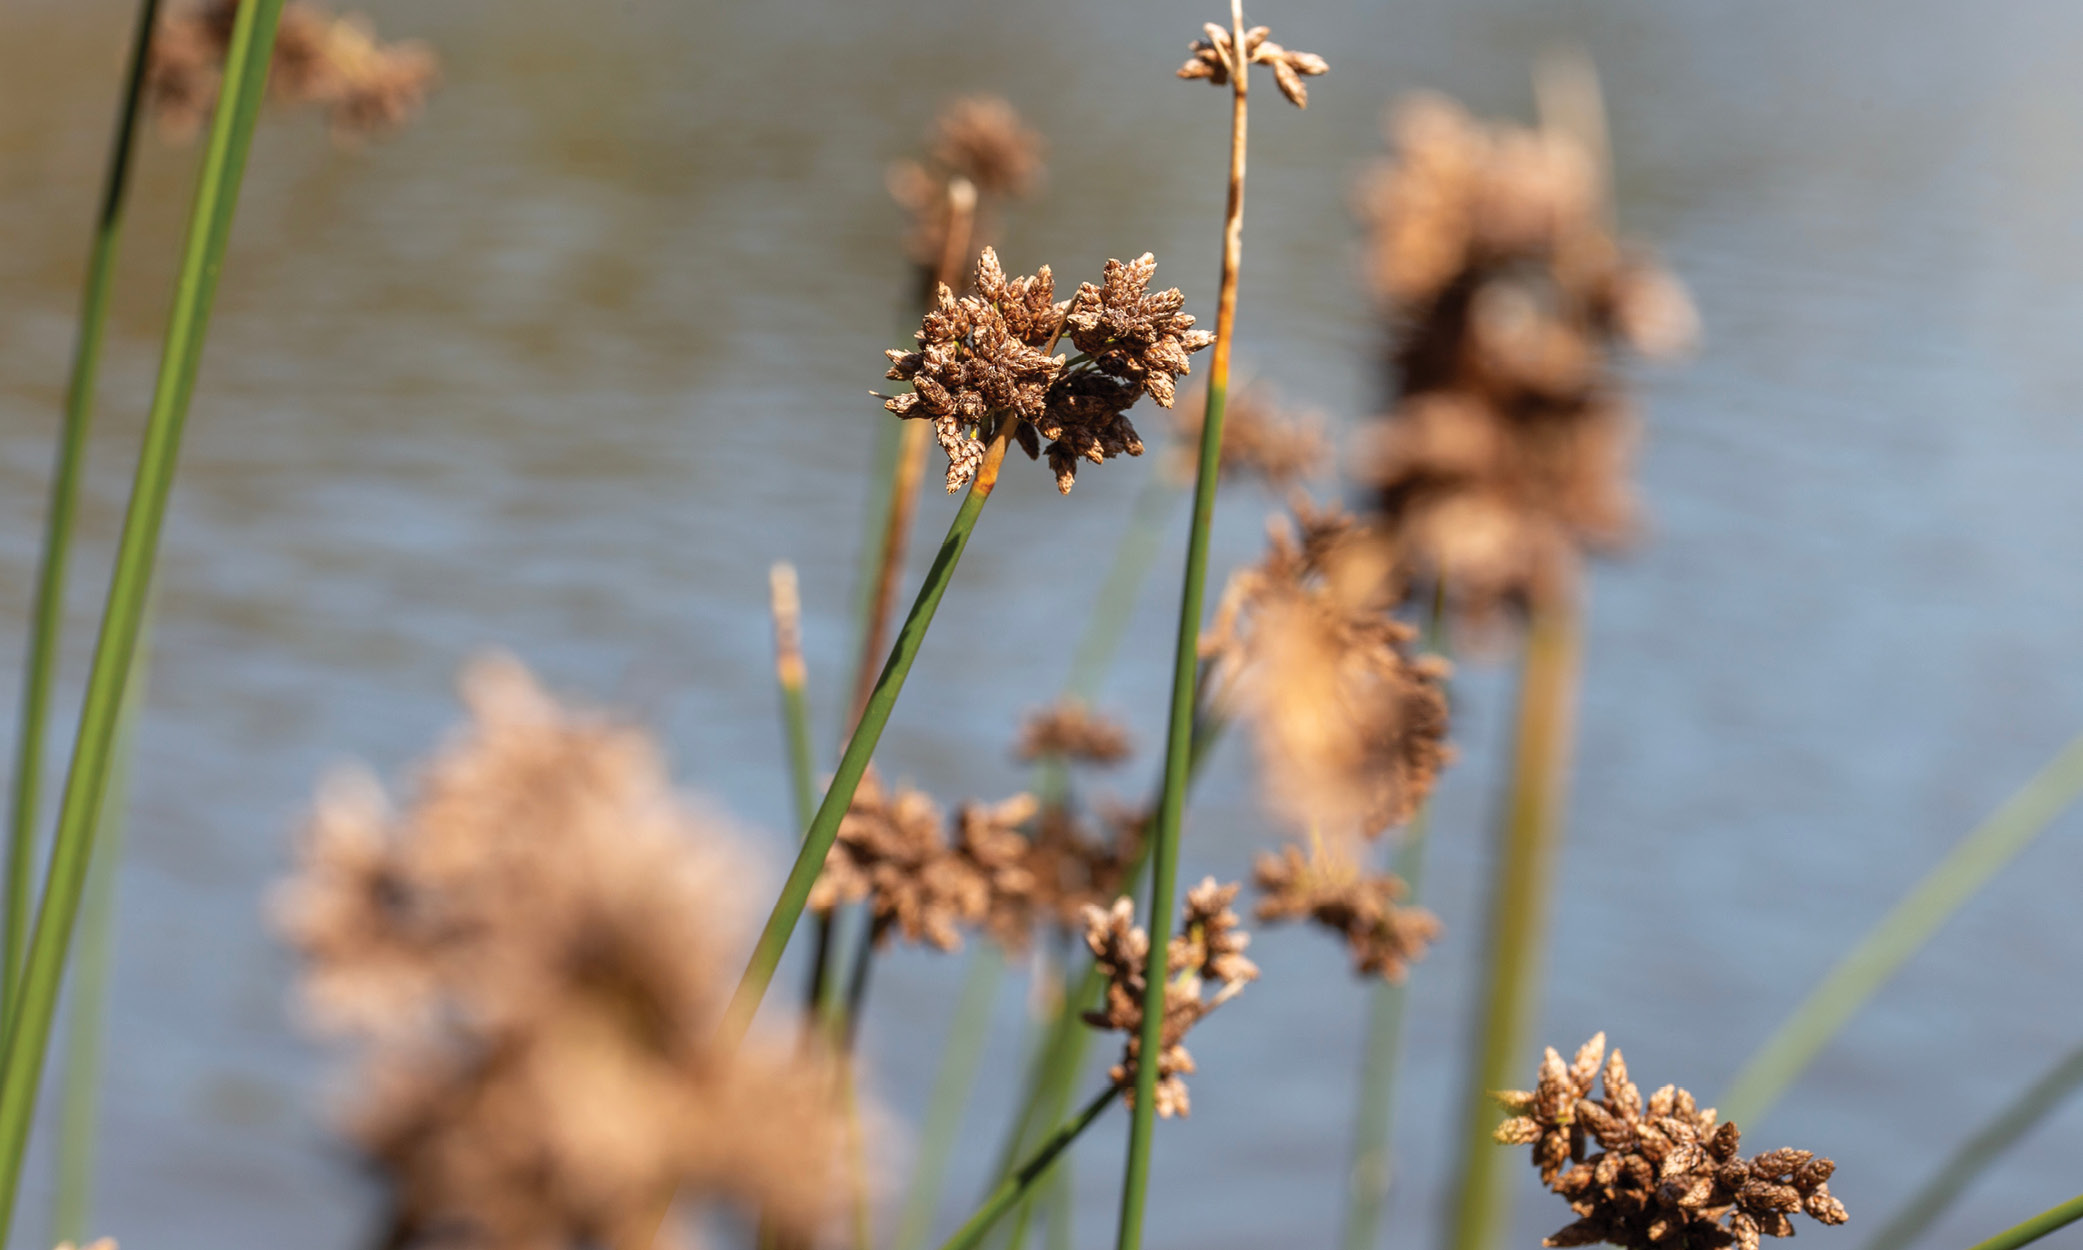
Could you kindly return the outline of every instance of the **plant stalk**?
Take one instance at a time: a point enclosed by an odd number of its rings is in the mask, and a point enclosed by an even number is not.
[[[1037,1183],[1047,1175],[1058,1156],[1093,1122],[1101,1115],[1119,1094],[1119,1090],[1111,1085],[1101,1091],[1071,1120],[1063,1124],[997,1186],[972,1216],[942,1245],[941,1250],[972,1250],[1005,1212],[1028,1195]]]
[[[2083,1218],[2083,1196],[2078,1196],[1974,1245],[1970,1250],[2016,1250]]]
[[[121,708],[136,651],[182,435],[252,136],[263,96],[282,0],[244,0],[238,11],[226,60],[220,98],[195,196],[164,352],[88,684],[42,898],[9,1021],[4,1059],[0,1061],[0,1241],[11,1225],[60,987],[100,818]]]
[[[1964,838],[1839,961],[1792,1014],[1748,1060],[1719,1104],[1725,1117],[1750,1126],[1762,1116],[1861,1007],[1934,935],[1947,919],[2083,793],[2083,736],[2079,736]]]
[[[723,1038],[733,1044],[747,1032],[822,867],[838,828],[888,720],[925,635],[982,511],[996,484],[1015,421],[1008,416],[994,436],[961,507],[954,518],[844,752],[823,801],[810,824],[801,849],[726,1012]]]
[[[1245,39],[1240,0],[1231,0],[1233,47],[1231,143],[1218,307],[1180,607],[1165,761],[1165,783],[1153,837],[1151,899],[1146,925],[1150,938],[1139,1052],[1117,1239],[1118,1250],[1140,1250],[1146,1204],[1155,1098],[1165,1012],[1167,940],[1172,927],[1180,834],[1190,766],[1196,706],[1199,630],[1204,603],[1207,556],[1217,485],[1240,269],[1245,181],[1249,66],[1243,59]]]
[[[1452,1243],[1456,1250],[1494,1250],[1509,1224],[1513,1173],[1507,1174],[1508,1155],[1491,1138],[1502,1115],[1490,1092],[1511,1087],[1522,1069],[1537,1011],[1552,881],[1565,814],[1581,641],[1575,602],[1559,598],[1533,607],[1526,640],[1510,796],[1494,866],[1478,1059],[1466,1096],[1462,1161]]]
[[[94,399],[134,154],[151,40],[160,0],[140,0],[85,278],[74,356],[68,383],[63,431],[59,440],[36,588],[17,736],[5,882],[4,936],[0,936],[0,1030],[17,990],[28,929],[49,702],[57,671],[71,541],[93,418]]]

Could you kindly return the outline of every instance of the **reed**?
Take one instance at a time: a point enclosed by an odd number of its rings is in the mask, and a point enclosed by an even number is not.
[[[942,1245],[941,1250],[972,1250],[1008,1210],[1031,1195],[1032,1191],[1049,1173],[1056,1159],[1108,1108],[1120,1092],[1111,1085],[1101,1091],[1074,1117],[1062,1124],[998,1184],[969,1219]]]
[[[83,288],[78,327],[35,590],[18,725],[6,867],[4,937],[0,937],[0,1030],[4,1030],[18,988],[29,924],[49,701],[58,668],[70,550],[93,418],[94,399],[141,113],[152,35],[158,20],[159,0],[139,0]]]
[[[1969,1250],[2017,1250],[2069,1225],[2083,1219],[2083,1194],[2075,1198],[2051,1208],[1973,1246]]]
[[[0,1063],[0,1237],[11,1224],[57,1001],[105,797],[121,708],[135,656],[183,431],[253,132],[261,104],[282,0],[244,0],[239,9],[224,74],[222,93],[199,178],[161,365],[90,675],[45,885]]]

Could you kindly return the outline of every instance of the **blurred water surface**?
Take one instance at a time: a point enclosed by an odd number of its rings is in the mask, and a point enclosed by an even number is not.
[[[881,174],[950,93],[985,88],[1010,96],[1054,141],[1048,190],[1006,219],[1007,264],[1077,278],[1149,248],[1195,311],[1212,312],[1224,136],[1220,96],[1169,77],[1208,3],[612,3],[374,0],[380,25],[436,43],[447,81],[421,125],[358,151],[335,149],[312,118],[275,118],[258,139],[166,541],[159,631],[122,914],[98,1227],[155,1250],[363,1244],[373,1196],[324,1132],[325,1059],[294,1032],[283,1003],[290,971],[259,911],[317,775],[344,756],[396,773],[456,718],[451,676],[477,647],[510,646],[564,690],[638,711],[667,735],[677,770],[783,849],[788,818],[763,604],[768,561],[802,568],[815,693],[829,750],[877,409],[871,399],[908,277]],[[1661,247],[1698,295],[1709,337],[1690,369],[1646,374],[1648,543],[1597,577],[1578,769],[1542,1035],[1564,1045],[1609,1029],[1642,1079],[1714,1091],[1853,936],[2083,722],[2083,490],[2083,76],[2083,7],[2058,2],[1299,1],[1253,13],[1334,65],[1305,116],[1272,103],[1256,112],[1240,361],[1347,423],[1371,405],[1371,323],[1343,198],[1387,100],[1421,87],[1526,117],[1531,59],[1558,40],[1587,47],[1606,76],[1625,228]],[[2076,973],[2083,818],[2072,814],[1952,924],[1748,1139],[1833,1152],[1853,1227],[1809,1235],[1855,1246],[1972,1126],[2083,1036]],[[128,17],[118,0],[15,0],[0,11],[0,699],[9,712],[86,236]],[[1155,1246],[1329,1245],[1336,1231],[1364,996],[1324,938],[1285,930],[1260,942],[1265,979],[1198,1036],[1194,1118],[1161,1128],[1151,1222]],[[1049,696],[1148,462],[1089,469],[1068,501],[1022,462],[984,522],[881,752],[886,765],[949,797],[1008,793],[1023,780],[1002,751],[1018,714]],[[1431,893],[1450,936],[1419,973],[1389,1244],[1433,1245],[1447,1169],[1508,673],[1467,668],[1457,767],[1443,793]],[[73,708],[153,366],[194,153],[148,140],[120,285],[66,660]],[[867,1040],[885,1098],[915,1116],[959,974],[953,960],[900,954],[881,978]],[[2073,1192],[2077,1106],[1970,1193],[1931,1244],[1972,1240]],[[1234,743],[1195,807],[1185,870],[1234,877],[1270,835]],[[1106,701],[1158,742],[1179,536],[1176,528]],[[945,1217],[975,1193],[1012,1083],[1024,1004],[1009,988]],[[1120,1121],[1080,1152],[1081,1240],[1111,1236]],[[1270,501],[1240,489],[1219,510],[1217,566],[1253,559]],[[1565,1221],[1558,1203],[1525,1194],[1518,1245]],[[41,1169],[15,1244],[45,1244]],[[934,497],[920,525],[936,534],[953,506]],[[1114,782],[1140,796],[1153,759]]]

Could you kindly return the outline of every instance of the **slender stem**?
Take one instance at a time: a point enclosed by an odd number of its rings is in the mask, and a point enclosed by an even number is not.
[[[8,1022],[4,1061],[0,1061],[0,1241],[11,1223],[58,996],[104,798],[119,714],[141,628],[181,438],[258,111],[283,0],[246,0],[240,5],[227,55],[220,100],[196,193],[159,375],[90,675],[45,885],[21,981]]]
[[[140,0],[85,278],[74,357],[67,392],[63,430],[58,447],[36,588],[17,736],[5,882],[4,936],[0,936],[0,1026],[17,990],[28,930],[48,707],[58,664],[70,546],[93,415],[94,397],[132,164],[151,36],[156,25],[159,0]]]
[[[1111,1086],[1100,1091],[1072,1120],[1063,1124],[997,1186],[972,1216],[942,1245],[941,1250],[971,1250],[1007,1210],[1027,1196],[1037,1183],[1047,1175],[1058,1156],[1103,1113],[1118,1095],[1119,1090]]]
[[[2014,1101],[1958,1148],[1895,1217],[1868,1244],[1868,1250],[1901,1250],[1922,1235],[1976,1179],[1989,1169],[2007,1150],[2059,1108],[2083,1083],[2083,1046],[2063,1058]]]
[[[1512,1173],[1506,1174],[1507,1155],[1491,1139],[1501,1114],[1489,1091],[1509,1087],[1521,1070],[1537,1010],[1550,890],[1565,812],[1580,645],[1576,606],[1564,601],[1535,606],[1528,626],[1510,798],[1494,865],[1479,1057],[1466,1095],[1462,1163],[1452,1245],[1458,1250],[1492,1250],[1509,1223]]]
[[[765,926],[725,1016],[724,1037],[732,1043],[745,1034],[786,947],[844,816],[985,503],[994,489],[1014,423],[1010,418],[1003,420],[948,531],[859,720],[820,807],[811,822],[798,857]]]
[[[1231,0],[1233,47],[1231,146],[1218,307],[1180,609],[1167,740],[1164,790],[1153,837],[1151,901],[1145,927],[1151,936],[1139,1052],[1117,1239],[1118,1250],[1138,1250],[1141,1244],[1165,1011],[1167,934],[1171,931],[1180,834],[1192,745],[1200,620],[1204,604],[1207,553],[1216,491],[1237,299],[1246,161],[1248,66],[1241,58],[1245,42],[1240,0]]]
[[[1725,1117],[1750,1125],[1766,1112],[1863,1004],[1973,895],[2083,793],[2083,736],[2077,738],[1963,839],[1839,961],[1792,1014],[1748,1060],[1719,1104]]]
[[[2016,1250],[2083,1218],[2083,1196],[2078,1196],[1974,1245],[1970,1250]]]
[[[971,1086],[977,1072],[1006,961],[996,947],[986,944],[972,954],[950,1028],[949,1039],[936,1075],[921,1138],[918,1160],[900,1215],[893,1250],[915,1250],[926,1243]]]
[[[777,562],[770,568],[770,607],[774,626],[776,682],[782,696],[782,709],[793,803],[798,827],[807,827],[815,807],[814,760],[806,698],[807,670],[801,647],[801,601],[796,570],[788,562]]]

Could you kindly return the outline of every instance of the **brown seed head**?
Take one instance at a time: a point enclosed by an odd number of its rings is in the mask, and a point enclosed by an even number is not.
[[[1128,731],[1116,721],[1093,711],[1080,699],[1065,698],[1029,716],[1023,723],[1014,750],[1014,757],[1025,764],[1047,759],[1109,767],[1125,761],[1133,752]]]
[[[1225,478],[1255,478],[1270,489],[1283,490],[1323,473],[1332,455],[1322,414],[1312,411],[1298,412],[1282,407],[1270,387],[1256,382],[1232,391],[1226,400],[1218,471]],[[1196,388],[1174,412],[1174,432],[1182,467],[1181,477],[1191,478],[1205,416],[1206,389]]]
[[[1351,952],[1357,972],[1398,983],[1442,931],[1436,916],[1422,908],[1399,905],[1408,888],[1395,874],[1365,872],[1352,851],[1317,840],[1305,854],[1299,846],[1288,845],[1278,854],[1262,854],[1255,867],[1254,879],[1261,896],[1254,915],[1268,923],[1305,918],[1343,937]]]
[[[1260,25],[1244,33],[1244,63],[1270,66],[1282,94],[1298,108],[1307,108],[1308,96],[1302,77],[1322,75],[1328,71],[1327,61],[1314,54],[1290,51],[1269,40],[1269,28]],[[1238,71],[1235,43],[1231,30],[1211,23],[1203,25],[1204,36],[1190,45],[1191,56],[1177,72],[1179,79],[1205,79],[1215,86],[1228,86]]]

